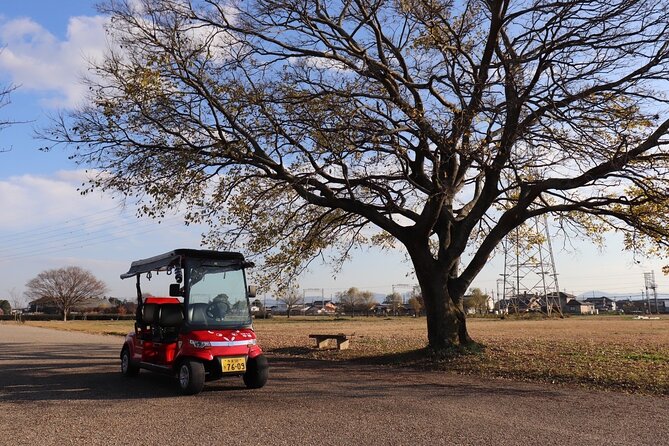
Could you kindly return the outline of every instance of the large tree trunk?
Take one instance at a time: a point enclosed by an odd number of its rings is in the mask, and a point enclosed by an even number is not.
[[[469,336],[466,327],[466,319],[463,307],[463,293],[455,296],[449,289],[449,269],[441,263],[433,259],[429,252],[426,255],[417,256],[412,255],[414,265],[418,281],[421,288],[427,320],[428,341],[431,348],[437,352],[444,351],[457,346],[465,346],[473,342]]]

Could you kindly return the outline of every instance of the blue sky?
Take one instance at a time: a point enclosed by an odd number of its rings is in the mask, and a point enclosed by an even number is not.
[[[151,256],[178,247],[198,247],[202,228],[184,227],[176,215],[159,224],[150,220],[137,220],[131,209],[124,210],[114,197],[101,195],[81,197],[76,189],[84,179],[82,169],[69,161],[67,148],[58,148],[46,153],[38,149],[47,144],[35,137],[36,130],[48,126],[49,117],[82,103],[84,90],[79,81],[86,68],[85,56],[94,57],[104,52],[105,38],[103,28],[106,18],[98,16],[92,2],[80,0],[55,1],[26,0],[0,2],[0,67],[0,82],[17,86],[9,105],[0,110],[0,119],[9,119],[20,122],[0,132],[0,147],[11,150],[0,154],[0,268],[0,299],[13,290],[22,293],[26,282],[43,270],[70,265],[83,266],[106,282],[114,296],[133,298],[134,285],[118,278],[133,259]],[[669,279],[661,275],[662,260],[634,259],[630,253],[622,252],[619,238],[610,237],[607,250],[601,251],[584,242],[573,242],[573,247],[559,239],[553,240],[561,289],[577,294],[591,290],[638,294],[643,287],[643,273],[654,269],[660,293],[669,292]],[[393,285],[416,283],[402,253],[384,253],[371,250],[357,253],[352,262],[334,278],[327,265],[316,264],[300,281],[300,287],[309,289],[323,288],[326,297],[352,286],[382,294],[391,293]],[[473,285],[494,292],[503,267],[501,257],[492,260]]]

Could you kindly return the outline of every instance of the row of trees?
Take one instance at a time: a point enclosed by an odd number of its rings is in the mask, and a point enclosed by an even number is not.
[[[352,315],[357,313],[368,315],[377,302],[372,292],[360,290],[354,286],[344,291],[337,293],[335,297],[335,302],[340,309],[344,312]],[[295,307],[300,306],[304,303],[304,297],[296,288],[290,288],[283,292],[281,296],[276,299],[287,307],[288,318]],[[403,305],[402,298],[398,293],[394,293],[385,297],[384,303],[387,304],[396,311]],[[422,307],[420,303],[415,312],[419,313]]]
[[[347,314],[353,315],[358,314],[369,315],[372,310],[378,303],[372,292],[360,290],[354,286],[344,291],[336,293],[335,302],[340,310]],[[401,294],[395,292],[385,296],[383,302],[384,308],[392,314],[396,315],[405,310],[408,305],[413,314],[420,315],[424,310],[424,304],[422,296],[413,292],[406,302]],[[488,312],[488,303],[490,298],[478,288],[473,288],[463,302],[465,310],[471,310],[478,314],[484,314]],[[304,303],[304,297],[297,289],[291,288],[276,299],[286,305],[289,318],[294,308]]]

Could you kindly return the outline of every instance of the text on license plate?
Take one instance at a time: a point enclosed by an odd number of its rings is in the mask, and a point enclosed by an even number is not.
[[[229,358],[221,358],[222,370],[224,372],[242,372],[246,371],[246,361],[245,357],[233,357]]]

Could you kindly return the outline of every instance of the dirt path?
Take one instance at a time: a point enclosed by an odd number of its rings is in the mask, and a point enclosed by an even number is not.
[[[630,395],[548,387],[540,385],[484,380],[433,372],[428,373],[314,361],[271,358],[271,380],[264,389],[249,391],[238,378],[207,384],[202,394],[194,397],[179,397],[173,380],[143,371],[137,379],[125,379],[118,373],[121,338],[33,328],[12,324],[0,324],[0,421],[3,443],[21,445],[145,445],[170,444],[208,445],[215,444],[256,445],[462,445],[469,444],[492,445],[614,445],[669,444],[669,424],[665,422],[669,407],[669,398]]]

